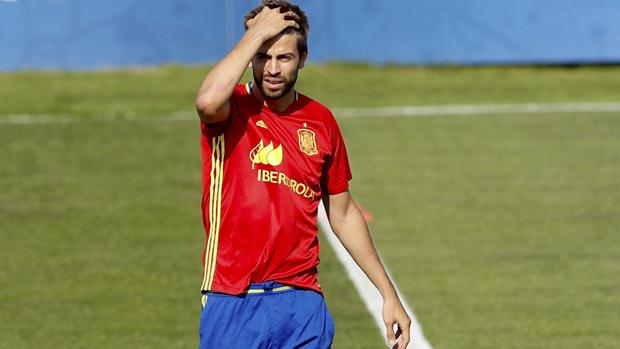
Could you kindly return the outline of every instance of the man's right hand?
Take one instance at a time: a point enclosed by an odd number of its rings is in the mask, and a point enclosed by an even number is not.
[[[299,19],[298,15],[291,11],[280,13],[281,9],[279,8],[270,9],[269,7],[264,7],[255,17],[247,21],[246,25],[248,26],[248,32],[253,32],[261,36],[266,41],[276,36],[288,27],[292,27],[299,30],[299,25],[297,22]]]

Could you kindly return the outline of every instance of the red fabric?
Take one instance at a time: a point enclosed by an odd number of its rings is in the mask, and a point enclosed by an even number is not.
[[[230,102],[230,115],[225,123],[213,125],[201,124],[201,136],[203,183],[202,212],[207,241],[203,261],[207,261],[203,290],[237,294],[246,291],[250,283],[270,281],[321,291],[317,278],[317,266],[319,262],[319,246],[317,236],[317,219],[318,205],[323,194],[334,194],[347,191],[351,173],[343,140],[333,115],[327,108],[302,94],[285,112],[276,113],[263,106],[250,92],[247,84],[237,86]],[[218,187],[210,180],[219,167],[214,166],[214,150],[224,152],[220,206],[218,202]],[[214,140],[223,134],[223,145],[215,145]]]

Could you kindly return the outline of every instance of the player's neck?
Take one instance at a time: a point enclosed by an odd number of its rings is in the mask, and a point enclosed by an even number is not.
[[[267,107],[271,110],[277,112],[281,112],[285,111],[288,107],[296,101],[297,97],[297,92],[293,89],[287,92],[286,94],[279,98],[275,99],[266,98],[262,93],[259,88],[258,88],[252,84],[251,92],[263,105]]]

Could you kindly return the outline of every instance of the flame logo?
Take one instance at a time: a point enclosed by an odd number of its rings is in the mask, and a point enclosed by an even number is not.
[[[277,166],[281,164],[283,159],[283,152],[281,143],[278,147],[274,148],[272,141],[266,146],[264,146],[262,139],[259,144],[251,150],[250,155],[250,159],[252,162],[252,168],[254,169],[254,164],[262,164],[266,165]]]

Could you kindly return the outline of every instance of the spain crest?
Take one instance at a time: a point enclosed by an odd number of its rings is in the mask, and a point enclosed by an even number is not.
[[[304,128],[297,130],[298,136],[299,146],[301,151],[310,156],[316,155],[319,153],[317,148],[315,135],[314,131]]]

